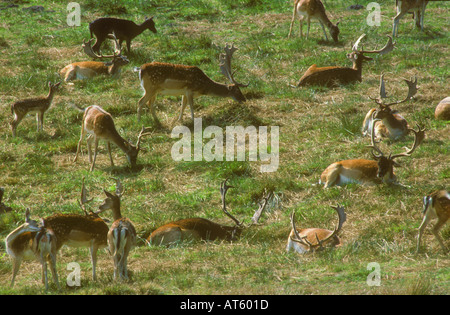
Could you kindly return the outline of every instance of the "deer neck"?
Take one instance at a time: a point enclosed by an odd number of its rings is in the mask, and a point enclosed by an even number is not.
[[[136,150],[136,148],[126,140],[119,135],[117,131],[115,131],[112,135],[110,139],[113,142],[127,155],[131,155],[129,154],[134,150]]]
[[[353,61],[353,69],[356,70],[358,80],[361,81],[362,79],[362,74],[363,56],[359,54],[357,59]]]
[[[116,63],[113,62],[111,65],[107,66],[108,70],[108,72],[111,76],[115,77],[119,75],[120,75],[121,70],[121,66],[120,66]]]
[[[113,219],[115,221],[116,221],[122,218],[122,217],[120,209],[120,198],[119,200],[118,196],[116,200],[114,200],[114,206],[112,207]]]
[[[327,16],[325,12],[320,12],[318,18],[330,31],[331,29],[331,28],[335,26],[329,19]]]
[[[55,94],[55,90],[50,89],[48,94],[46,98],[48,102],[49,105],[51,103],[53,99]]]
[[[211,81],[207,86],[205,90],[206,90],[204,94],[214,96],[223,97],[227,97],[231,96],[231,92],[230,87],[229,85],[216,82],[211,80]]]

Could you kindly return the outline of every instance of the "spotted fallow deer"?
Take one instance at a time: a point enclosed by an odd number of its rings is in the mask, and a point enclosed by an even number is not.
[[[44,116],[45,112],[49,109],[53,100],[55,93],[59,90],[60,82],[54,84],[50,81],[48,84],[49,90],[49,94],[45,97],[40,97],[21,100],[14,103],[11,107],[11,111],[14,116],[13,120],[10,122],[13,138],[16,134],[16,129],[19,124],[25,116],[29,113],[36,113],[37,131],[43,130]]]
[[[426,6],[429,1],[425,0],[396,0],[396,6],[397,14],[394,18],[393,23],[393,37],[398,36],[398,28],[399,22],[402,17],[409,12],[413,12],[415,20],[416,27],[421,29],[423,32],[424,20],[424,14]]]
[[[225,47],[225,54],[220,54],[220,68],[222,72],[232,83],[231,85],[222,84],[214,81],[207,76],[202,70],[195,66],[190,66],[166,63],[156,62],[149,63],[142,65],[138,71],[140,83],[145,92],[144,96],[139,100],[137,113],[138,121],[140,121],[142,107],[148,103],[154,120],[156,124],[160,124],[155,112],[154,104],[157,94],[177,96],[182,95],[182,101],[180,114],[178,120],[182,119],[183,114],[185,107],[189,104],[191,112],[191,118],[194,119],[194,115],[193,102],[194,98],[203,95],[208,95],[222,97],[230,97],[239,102],[243,102],[246,100],[239,87],[245,87],[249,84],[236,83],[231,68],[231,61],[233,53],[238,49],[233,44],[230,48],[228,44]]]
[[[341,84],[347,84],[362,81],[362,68],[363,62],[372,60],[372,58],[364,56],[364,54],[378,54],[383,55],[388,53],[393,50],[395,44],[390,36],[387,43],[382,49],[369,51],[365,50],[359,50],[358,46],[365,34],[362,34],[352,47],[353,52],[346,55],[353,63],[353,68],[333,66],[329,67],[319,67],[315,64],[308,68],[308,69],[300,79],[296,87],[311,85],[315,85],[331,87],[339,86]]]
[[[336,210],[339,219],[337,227],[332,231],[320,228],[315,228],[297,229],[295,225],[295,211],[292,212],[291,217],[291,222],[292,228],[289,235],[286,249],[288,252],[292,250],[301,254],[318,251],[323,249],[326,247],[335,247],[341,245],[341,240],[338,235],[341,230],[343,224],[346,220],[346,216],[344,207],[338,205],[331,207]]]
[[[85,61],[72,63],[64,67],[60,72],[61,77],[64,77],[64,81],[66,82],[74,80],[82,80],[91,78],[100,75],[110,75],[114,78],[118,78],[121,72],[121,68],[129,63],[128,57],[121,55],[121,49],[117,49],[119,45],[114,37],[116,49],[112,55],[99,55],[94,52],[91,46],[94,39],[90,39],[89,41],[83,41],[82,47],[87,55],[93,58],[106,59],[112,59],[112,61],[106,63],[99,61]]]
[[[334,24],[330,21],[325,11],[325,8],[323,4],[320,0],[294,0],[294,5],[293,14],[290,27],[288,38],[291,36],[292,31],[295,20],[298,18],[300,23],[300,36],[303,37],[302,29],[303,21],[306,17],[307,25],[307,32],[306,39],[309,35],[310,25],[310,20],[314,18],[318,20],[321,26],[325,36],[326,40],[328,41],[327,34],[325,30],[325,26],[327,27],[334,42],[338,42],[339,29],[338,26],[339,22]]]
[[[404,79],[408,87],[408,93],[404,100],[387,103],[382,100],[387,97],[385,88],[384,75],[382,73],[380,80],[380,87],[379,92],[380,96],[376,98],[369,97],[380,107],[376,108],[373,108],[367,113],[363,122],[363,126],[362,131],[363,135],[370,135],[373,128],[374,130],[376,139],[383,137],[386,137],[392,140],[396,140],[407,135],[411,130],[405,118],[395,110],[392,110],[391,106],[400,104],[406,102],[414,97],[418,90],[417,83],[417,78],[411,78],[410,80]],[[376,121],[375,126],[372,128],[374,118]]]
[[[444,252],[447,253],[448,251],[442,239],[439,234],[439,230],[447,223],[450,216],[450,192],[446,190],[438,190],[423,198],[423,220],[419,228],[419,231],[417,245],[417,253],[420,249],[420,246],[423,233],[426,227],[430,221],[437,218],[437,222],[432,229],[433,236],[435,236]]]
[[[116,190],[115,194],[109,192],[105,190],[106,198],[101,206],[100,204],[98,213],[108,210],[112,210],[113,217],[114,221],[109,230],[107,238],[108,238],[109,251],[113,257],[114,267],[114,280],[128,280],[128,276],[127,261],[129,253],[135,246],[137,236],[135,228],[131,220],[125,217],[122,217],[120,206],[120,202],[123,192],[123,187],[119,179],[116,179]]]
[[[227,179],[221,183],[220,189],[222,205],[222,211],[235,223],[234,226],[219,224],[203,218],[194,218],[182,219],[177,221],[171,222],[159,227],[151,233],[147,240],[151,245],[171,245],[176,244],[182,241],[209,240],[213,241],[218,240],[233,241],[237,239],[246,226],[227,211],[226,206],[226,194],[229,188],[234,187],[227,184]],[[267,205],[273,194],[268,192],[260,204],[258,209],[252,219],[252,224],[256,224]]]
[[[82,141],[86,133],[88,132],[87,143],[90,164],[91,162],[90,172],[94,169],[96,159],[98,152],[98,143],[100,139],[106,140],[111,164],[113,167],[114,165],[113,159],[111,153],[111,142],[116,144],[125,154],[132,168],[136,166],[138,153],[139,153],[141,140],[143,136],[150,134],[148,128],[142,127],[135,146],[120,136],[115,127],[114,121],[111,115],[100,107],[95,104],[84,109],[79,108],[74,105],[73,107],[78,110],[84,112],[80,138],[77,147],[77,151],[73,162],[76,162],[80,151]],[[91,144],[94,140],[94,156],[92,160]]]
[[[321,175],[320,182],[326,188],[336,185],[341,186],[351,183],[355,183],[365,185],[374,185],[382,183],[384,181],[389,184],[394,184],[402,186],[398,181],[393,170],[394,166],[400,166],[394,160],[399,157],[406,157],[411,156],[414,151],[423,141],[425,135],[424,130],[418,126],[418,131],[411,129],[414,134],[414,142],[411,148],[402,153],[386,156],[383,153],[377,146],[374,137],[374,130],[372,130],[371,137],[371,141],[372,155],[375,160],[357,159],[349,160],[345,160],[333,163],[326,168]]]

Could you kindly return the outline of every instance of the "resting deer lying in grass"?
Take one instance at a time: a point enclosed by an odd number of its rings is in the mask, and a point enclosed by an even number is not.
[[[358,46],[365,34],[361,35],[352,48],[353,52],[346,55],[353,63],[353,68],[333,66],[329,67],[319,67],[315,64],[308,68],[308,69],[300,79],[297,87],[311,85],[315,85],[331,87],[338,86],[341,84],[347,84],[362,81],[362,68],[363,62],[372,60],[372,58],[364,56],[364,54],[378,54],[383,55],[393,50],[395,44],[392,42],[392,38],[390,36],[386,45],[382,49],[369,51],[362,50],[358,50]]]
[[[417,78],[409,80],[404,79],[408,86],[408,93],[404,100],[388,103],[386,103],[382,100],[387,97],[385,89],[384,74],[380,77],[380,94],[379,98],[370,98],[375,101],[379,108],[372,108],[366,115],[364,120],[362,129],[363,135],[370,135],[373,128],[375,133],[375,138],[387,137],[392,140],[396,140],[408,134],[411,130],[405,118],[396,111],[391,109],[391,106],[400,104],[412,99],[417,92]],[[373,126],[375,120],[375,126]]]
[[[80,139],[77,146],[77,150],[74,162],[76,162],[81,148],[81,143],[86,132],[90,134],[87,138],[87,144],[89,156],[89,162],[91,163],[90,172],[94,169],[96,159],[98,152],[98,143],[100,139],[106,140],[111,164],[113,167],[114,165],[113,159],[111,153],[111,142],[116,144],[126,155],[128,161],[133,169],[136,166],[138,154],[140,150],[141,137],[149,134],[148,129],[143,127],[138,136],[136,145],[132,144],[120,136],[116,129],[112,116],[100,107],[96,105],[92,105],[84,109],[84,110],[74,106],[77,109],[84,112]],[[92,160],[91,144],[94,140],[94,156]]]
[[[292,229],[289,235],[286,249],[288,252],[292,250],[298,253],[303,254],[310,252],[313,252],[324,249],[324,247],[335,247],[341,245],[341,241],[338,235],[341,230],[343,224],[346,220],[346,215],[343,207],[339,206],[332,206],[332,208],[336,210],[339,219],[338,224],[334,231],[318,228],[297,229],[295,225],[295,211],[292,212],[291,217],[291,221]]]
[[[95,20],[89,24],[89,27],[91,38],[95,35],[97,39],[93,47],[93,51],[99,53],[101,45],[106,38],[111,38],[111,34],[115,34],[119,42],[119,47],[121,47],[123,41],[126,41],[128,54],[130,52],[131,42],[132,40],[143,32],[148,29],[154,33],[157,33],[153,19],[153,17],[147,19],[142,24],[138,25],[132,21],[115,18],[100,18]]]
[[[334,41],[334,42],[338,42],[339,29],[338,26],[339,22],[334,24],[330,21],[326,14],[324,4],[319,0],[294,0],[294,6],[292,19],[289,32],[288,39],[291,35],[293,26],[296,19],[298,18],[300,22],[300,36],[303,37],[302,29],[303,21],[306,17],[307,23],[307,32],[306,39],[309,35],[310,25],[310,20],[313,18],[318,20],[321,26],[325,36],[326,40],[328,41],[327,33],[326,33],[324,25],[327,27]]]
[[[16,129],[19,124],[25,116],[29,113],[36,113],[37,127],[37,131],[43,130],[44,114],[50,107],[56,92],[59,88],[60,82],[54,84],[50,82],[48,83],[49,89],[49,94],[45,97],[40,97],[21,100],[14,103],[11,107],[11,111],[14,116],[13,120],[10,122],[13,138],[16,134]]]
[[[450,192],[445,190],[439,190],[423,198],[423,213],[424,217],[422,222],[419,228],[419,232],[417,244],[417,253],[420,249],[420,246],[423,233],[430,220],[437,218],[437,222],[432,229],[433,236],[435,236],[444,252],[447,253],[448,251],[442,239],[439,234],[439,230],[447,223],[450,216]]]
[[[397,36],[398,32],[398,28],[399,22],[402,17],[409,12],[413,12],[415,19],[416,28],[420,28],[423,32],[424,18],[424,14],[426,6],[429,1],[423,0],[396,0],[396,6],[397,14],[394,18],[393,25],[393,37]]]
[[[388,183],[399,184],[393,170],[394,166],[400,166],[394,160],[399,157],[404,157],[411,156],[415,149],[420,145],[424,138],[425,134],[423,129],[418,126],[418,131],[411,129],[414,134],[414,145],[403,153],[386,156],[383,153],[376,145],[374,138],[374,132],[372,129],[371,140],[372,155],[375,160],[357,159],[340,161],[332,164],[325,169],[321,175],[320,182],[325,188],[336,185],[341,186],[351,183],[370,185],[380,184],[383,180]]]
[[[193,101],[195,97],[203,95],[209,95],[221,97],[230,97],[239,102],[243,102],[246,100],[239,87],[249,86],[235,82],[231,68],[231,60],[233,53],[238,49],[233,46],[230,48],[227,44],[225,47],[225,54],[220,54],[220,68],[222,72],[232,83],[231,85],[222,84],[212,80],[201,70],[195,66],[178,65],[174,64],[155,62],[149,63],[142,65],[139,71],[139,78],[141,85],[145,92],[144,96],[139,101],[137,113],[139,122],[141,115],[142,107],[148,103],[154,120],[157,124],[160,124],[155,112],[154,104],[156,99],[157,94],[177,96],[182,94],[182,102],[180,114],[178,120],[182,120],[183,112],[188,103],[191,111],[191,118],[194,119]]]
[[[128,280],[127,259],[130,251],[136,244],[136,231],[133,224],[130,219],[121,216],[120,201],[123,191],[123,187],[120,182],[120,180],[116,180],[116,190],[115,194],[110,193],[106,190],[104,191],[107,197],[104,201],[102,205],[99,206],[99,213],[108,210],[112,210],[114,221],[109,230],[107,238],[108,238],[109,250],[113,257],[114,267],[114,280]]]
[[[116,47],[113,55],[99,55],[94,52],[91,46],[92,39],[87,42],[83,41],[83,48],[86,54],[93,58],[106,59],[112,59],[112,61],[106,63],[98,61],[89,61],[75,62],[68,65],[61,70],[60,74],[66,82],[74,80],[79,80],[88,79],[100,75],[110,75],[114,78],[120,77],[121,68],[129,63],[128,57],[121,55],[121,49],[117,49],[119,45],[115,39]]]
[[[234,222],[234,226],[225,225],[219,224],[203,218],[193,218],[183,219],[165,224],[151,233],[147,240],[151,245],[170,245],[178,243],[185,240],[209,240],[213,241],[218,239],[221,240],[232,241],[238,238],[245,227],[242,222],[238,220],[226,210],[226,193],[231,186],[227,185],[227,179],[221,185],[220,189],[222,204],[222,211]],[[272,194],[268,194],[264,199],[259,208],[252,219],[253,224],[257,223],[270,198],[272,197]]]

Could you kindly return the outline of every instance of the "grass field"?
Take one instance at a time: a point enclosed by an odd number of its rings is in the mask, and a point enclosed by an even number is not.
[[[49,294],[328,294],[450,294],[450,263],[428,227],[425,235],[423,252],[415,254],[417,232],[422,218],[422,198],[436,189],[450,189],[450,124],[434,119],[435,105],[450,94],[449,51],[450,26],[448,22],[449,2],[430,2],[426,9],[424,33],[416,29],[410,15],[401,20],[395,50],[364,65],[362,83],[328,89],[315,87],[292,88],[309,66],[350,65],[346,57],[357,38],[365,32],[364,49],[380,48],[392,33],[392,21],[396,11],[392,0],[381,0],[381,26],[370,26],[366,24],[367,10],[349,10],[352,0],[325,0],[324,4],[333,23],[340,21],[340,43],[326,42],[318,22],[312,22],[309,40],[299,38],[296,23],[294,36],[287,40],[292,12],[290,0],[179,0],[114,1],[108,6],[97,0],[81,1],[81,26],[68,27],[65,1],[0,1],[0,8],[15,2],[19,7],[0,10],[0,186],[5,188],[4,202],[15,211],[0,216],[0,236],[3,240],[15,227],[23,223],[25,209],[29,207],[35,219],[59,212],[80,213],[77,203],[83,176],[93,202],[89,205],[95,210],[104,198],[103,189],[114,191],[113,177],[120,178],[126,190],[122,198],[122,213],[134,222],[139,235],[138,245],[129,256],[130,283],[113,282],[113,262],[106,250],[99,253],[98,282],[92,282],[89,249],[62,248],[58,256],[58,273],[63,284],[69,274],[67,265],[74,261],[81,265],[81,286],[64,288],[59,293],[51,282]],[[234,42],[239,49],[233,59],[236,80],[251,84],[242,90],[248,100],[241,105],[228,98],[200,97],[195,100],[195,116],[203,118],[203,126],[279,126],[279,166],[276,172],[260,173],[261,162],[239,161],[207,161],[177,162],[171,158],[171,148],[178,139],[172,139],[170,124],[178,115],[180,98],[158,96],[157,114],[164,128],[155,128],[150,112],[145,110],[141,123],[137,123],[136,110],[142,91],[133,68],[152,61],[197,65],[214,80],[225,82],[218,65],[219,46]],[[410,188],[387,185],[334,187],[327,189],[317,185],[321,172],[334,161],[356,158],[371,158],[368,139],[361,135],[362,122],[367,111],[375,105],[367,96],[377,96],[379,75],[386,72],[388,93],[395,99],[402,99],[407,91],[402,79],[417,75],[420,88],[416,98],[396,107],[412,125],[419,124],[427,128],[425,141],[411,157],[398,159],[402,166],[395,169],[399,181]],[[35,117],[25,118],[17,129],[17,137],[12,138],[9,122],[12,118],[10,107],[16,100],[47,94],[47,82],[60,80],[58,71],[69,63],[90,59],[81,50],[82,40],[89,38],[88,22],[103,16],[114,16],[142,22],[146,16],[154,16],[158,33],[144,32],[133,41],[130,62],[117,80],[104,76],[63,86],[45,117],[44,131],[37,133]],[[281,201],[262,215],[258,225],[247,228],[238,241],[181,244],[171,248],[148,246],[144,240],[158,226],[179,218],[202,217],[224,224],[233,224],[221,211],[219,185],[226,177],[235,188],[228,190],[228,210],[248,225],[266,188],[273,190]],[[73,163],[80,132],[82,115],[70,107],[71,102],[83,108],[96,103],[114,116],[117,129],[126,138],[135,143],[141,125],[153,127],[152,135],[144,138],[136,169],[130,169],[123,152],[113,146],[116,167],[111,167],[104,142],[94,171],[90,173],[86,145],[78,162]],[[290,213],[296,210],[298,227],[319,227],[333,229],[337,217],[329,205],[345,205],[347,216],[341,235],[343,247],[305,255],[285,252],[290,226]],[[9,287],[12,265],[6,252],[4,242],[0,242],[0,294],[44,294],[38,261],[23,262],[14,288]],[[384,140],[380,146],[387,152],[400,152],[412,143],[413,136],[395,142]],[[369,286],[366,281],[373,270],[367,267],[372,261],[380,265],[380,286]],[[47,11],[36,13],[21,10],[32,5],[43,5]],[[440,231],[447,245],[450,231],[448,225]],[[185,126],[193,128],[188,109],[184,117]],[[366,6],[370,1],[361,0],[359,4]]]

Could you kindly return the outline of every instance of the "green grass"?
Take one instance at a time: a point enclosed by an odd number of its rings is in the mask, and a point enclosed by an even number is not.
[[[425,16],[425,32],[417,31],[409,15],[401,20],[395,50],[364,65],[362,83],[331,89],[312,87],[301,89],[291,88],[309,66],[351,65],[346,57],[353,42],[364,32],[364,48],[382,47],[391,33],[395,9],[392,1],[380,0],[382,12],[381,27],[368,27],[365,22],[368,10],[347,10],[354,0],[323,1],[332,22],[340,21],[340,42],[325,42],[320,26],[313,20],[309,40],[299,38],[297,22],[293,38],[287,39],[292,11],[290,0],[190,0],[183,3],[174,0],[158,1],[117,0],[106,6],[95,0],[80,1],[82,17],[80,27],[70,27],[65,24],[67,11],[64,2],[33,1],[0,12],[0,105],[0,186],[5,188],[4,202],[15,210],[0,216],[0,238],[4,237],[23,221],[24,210],[29,206],[34,217],[44,217],[57,212],[80,213],[77,201],[83,176],[93,201],[90,207],[95,210],[104,198],[103,189],[114,191],[113,176],[121,179],[126,189],[122,199],[122,213],[135,223],[139,236],[138,245],[129,256],[131,283],[113,283],[113,261],[105,251],[99,252],[98,281],[92,282],[88,249],[63,248],[58,257],[58,271],[63,282],[68,275],[67,264],[74,261],[82,267],[81,287],[64,289],[59,293],[52,284],[50,293],[75,294],[437,294],[449,294],[450,265],[428,228],[424,238],[424,253],[415,255],[417,229],[421,221],[422,197],[434,190],[448,187],[450,182],[449,123],[434,120],[434,108],[440,100],[449,95],[448,44],[448,2],[429,2]],[[280,165],[275,173],[259,173],[261,162],[195,162],[174,162],[169,154],[176,140],[170,137],[170,124],[178,115],[180,98],[158,96],[157,114],[166,129],[154,129],[153,134],[143,139],[136,170],[130,169],[123,153],[113,146],[115,167],[110,166],[105,144],[101,143],[95,171],[90,174],[85,143],[78,163],[72,164],[80,134],[81,114],[70,107],[69,102],[84,107],[94,104],[102,106],[114,116],[117,128],[124,138],[135,142],[141,124],[153,127],[152,115],[146,110],[139,125],[136,118],[137,102],[143,94],[133,68],[154,60],[198,66],[214,80],[225,82],[218,65],[219,47],[232,42],[239,48],[233,59],[236,80],[251,84],[242,89],[249,101],[239,105],[229,99],[202,97],[195,100],[195,117],[203,117],[203,126],[280,126]],[[368,97],[377,94],[379,75],[387,71],[387,91],[399,100],[407,92],[402,79],[417,75],[420,88],[415,100],[396,106],[413,127],[416,122],[427,128],[425,141],[410,158],[398,159],[403,166],[395,169],[397,176],[409,189],[387,186],[363,187],[356,185],[325,190],[317,184],[322,171],[335,160],[370,157],[367,138],[363,138],[360,131],[365,114],[375,105]],[[158,33],[145,32],[133,41],[129,65],[124,69],[120,80],[103,77],[63,86],[45,117],[44,131],[37,134],[35,118],[29,116],[18,126],[16,138],[12,138],[8,123],[11,118],[10,106],[15,100],[47,94],[47,81],[59,81],[58,71],[69,63],[88,59],[81,50],[82,40],[89,38],[88,23],[101,16],[115,16],[142,22],[146,16],[154,16]],[[202,217],[226,224],[232,223],[221,211],[219,185],[227,177],[234,187],[227,194],[229,211],[248,224],[265,189],[275,190],[282,204],[263,214],[258,226],[249,227],[236,242],[189,243],[170,248],[149,247],[143,240],[157,227],[172,220],[190,217]],[[343,247],[305,256],[284,252],[290,229],[290,213],[296,210],[298,227],[319,227],[332,229],[337,221],[331,206],[338,203],[345,205],[348,218],[342,232]],[[12,266],[2,241],[0,247],[0,294],[43,294],[38,262],[24,262],[14,288],[9,288]],[[381,267],[381,287],[369,287],[366,282],[369,262],[378,262]],[[386,151],[398,152],[411,144],[412,136],[398,142],[383,141],[381,145]],[[41,5],[54,12],[24,13],[22,6]],[[188,109],[183,121],[193,131]],[[449,227],[441,231],[443,238],[449,240]]]

